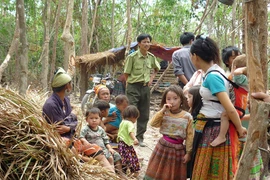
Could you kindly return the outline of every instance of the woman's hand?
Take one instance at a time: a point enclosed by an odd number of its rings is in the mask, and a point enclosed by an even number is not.
[[[59,134],[63,134],[69,132],[70,132],[71,129],[69,129],[71,128],[65,125],[58,125],[56,128],[56,129]]]

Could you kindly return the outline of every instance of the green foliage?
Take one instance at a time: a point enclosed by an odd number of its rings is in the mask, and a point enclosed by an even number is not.
[[[154,42],[168,46],[179,46],[179,35],[185,31],[194,32],[200,22],[205,8],[211,8],[206,6],[206,0],[137,0],[131,2],[132,39],[135,41],[138,34],[143,33],[148,33],[152,35]],[[111,34],[112,28],[111,18],[112,18],[112,0],[103,0],[98,8],[95,30],[94,34],[96,38],[93,39],[92,48],[96,53],[98,45],[100,51],[105,51],[112,48],[111,37],[113,36],[115,40],[115,48],[126,44],[127,19],[126,14],[126,0],[115,0],[114,17],[114,35]],[[39,81],[39,75],[41,71],[41,63],[39,61],[42,51],[42,47],[44,43],[44,30],[43,17],[45,0],[25,0],[25,8],[27,28],[27,34],[29,46],[29,68],[31,68],[31,77],[35,80]],[[202,24],[200,32],[209,35],[218,42],[220,48],[231,45],[232,19],[232,7],[224,5],[218,2],[217,6],[207,17]],[[0,63],[2,62],[7,53],[12,40],[15,27],[16,0],[2,0],[0,3],[0,54],[1,58]],[[75,43],[76,54],[78,54],[80,49],[81,35],[82,0],[75,1],[72,26],[72,30]],[[62,66],[64,59],[64,43],[60,38],[63,32],[64,25],[66,20],[67,6],[67,1],[63,1],[61,10],[57,49],[56,66]],[[55,31],[52,32],[58,3],[58,0],[51,1],[51,17],[50,27],[51,31],[50,48],[54,45],[52,43],[55,35]],[[236,18],[236,27],[242,28],[241,24],[242,16],[242,4],[237,1]],[[88,5],[89,26],[89,35],[92,25],[92,14],[94,11],[93,1],[87,1],[91,3]],[[15,71],[15,55],[8,68],[7,72],[11,74]],[[236,33],[235,45],[239,45],[243,42],[240,37],[241,33]],[[52,53],[52,49],[50,49],[50,56]]]

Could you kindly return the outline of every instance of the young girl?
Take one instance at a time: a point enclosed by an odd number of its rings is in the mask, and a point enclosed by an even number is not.
[[[187,99],[188,105],[190,108],[189,112],[190,112],[193,118],[193,119],[195,125],[197,115],[198,115],[201,108],[203,104],[202,103],[202,98],[199,92],[200,88],[200,85],[195,85],[197,86],[194,86],[189,89],[188,90],[188,95]]]
[[[191,159],[192,143],[193,139],[192,118],[191,114],[186,111],[188,108],[187,101],[185,97],[181,88],[177,85],[173,85],[167,88],[163,94],[160,107],[163,108],[155,114],[150,123],[151,126],[160,128],[160,132],[163,136],[158,142],[150,158],[149,162],[144,179],[146,180],[157,179],[161,179],[172,180],[176,179],[181,180],[187,180],[187,162]],[[183,143],[185,139],[185,146]]]
[[[134,149],[132,145],[134,144],[138,144],[138,140],[135,136],[135,128],[134,124],[139,116],[139,112],[136,106],[130,105],[124,110],[123,115],[123,119],[120,125],[118,133],[118,139],[119,145],[118,143],[119,152],[122,158],[122,164],[129,168],[131,173],[132,173],[133,177],[137,177],[138,176],[138,172],[140,169],[138,158]]]

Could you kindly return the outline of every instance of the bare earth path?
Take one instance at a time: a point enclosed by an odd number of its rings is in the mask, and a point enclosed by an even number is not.
[[[149,159],[154,148],[157,143],[157,142],[161,136],[160,132],[159,134],[159,129],[151,127],[148,123],[148,127],[146,132],[144,136],[144,141],[147,146],[146,147],[134,146],[134,148],[136,151],[139,158],[139,159],[143,158],[143,160],[141,162],[141,170],[139,175],[137,179],[142,180],[146,170],[148,163]],[[150,114],[150,120],[154,112],[152,110]]]

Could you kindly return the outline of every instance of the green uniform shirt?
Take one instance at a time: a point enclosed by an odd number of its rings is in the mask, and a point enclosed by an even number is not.
[[[123,141],[129,146],[133,145],[134,140],[131,138],[130,134],[131,132],[135,133],[135,129],[134,124],[130,121],[126,120],[122,120],[122,121],[119,127],[118,134],[118,142],[120,138]]]
[[[144,82],[146,83],[150,81],[150,77],[151,69],[155,69],[160,70],[160,64],[152,53],[148,52],[146,56],[143,56],[140,51],[141,50],[138,50],[131,54],[127,57],[125,62],[124,73],[129,74],[127,81],[129,83]]]

